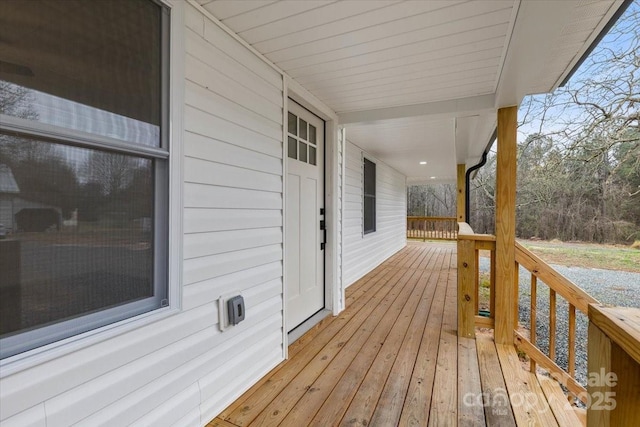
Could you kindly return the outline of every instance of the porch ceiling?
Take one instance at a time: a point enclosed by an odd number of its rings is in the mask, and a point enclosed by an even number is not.
[[[622,0],[521,1],[517,0],[474,1],[452,0],[396,0],[290,1],[252,0],[196,0],[207,10],[254,48],[336,112],[347,129],[347,138],[403,173],[413,182],[454,182],[457,163],[475,164],[486,147],[495,127],[496,108],[518,104],[526,94],[551,91],[561,83],[622,5]],[[427,167],[420,167],[418,160],[427,160]]]

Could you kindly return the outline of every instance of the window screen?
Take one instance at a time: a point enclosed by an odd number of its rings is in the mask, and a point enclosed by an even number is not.
[[[363,224],[363,232],[366,234],[376,231],[376,164],[364,158],[364,188],[363,195],[364,193]]]
[[[169,10],[150,0],[83,1],[32,0],[21,2],[1,2],[0,11],[0,356],[7,357],[167,305],[168,149],[166,106]]]

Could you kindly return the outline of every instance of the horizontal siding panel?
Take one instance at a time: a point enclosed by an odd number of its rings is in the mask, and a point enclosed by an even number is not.
[[[185,284],[193,283],[232,273],[246,269],[282,260],[282,245],[272,245],[216,255],[185,260],[184,265],[184,280]]]
[[[184,178],[186,183],[192,183],[246,189],[282,193],[282,176],[255,171],[210,161],[186,157],[184,163]]]
[[[188,208],[184,210],[184,233],[196,233],[229,230],[234,230],[255,229],[273,227],[280,227],[284,224],[281,210],[249,209],[245,210],[241,209],[217,209],[195,208]]]
[[[210,310],[201,307],[182,314],[168,317],[130,332],[75,351],[69,354],[35,366],[18,374],[3,378],[3,386],[0,390],[0,396],[3,406],[3,416],[9,416],[33,406],[32,402],[43,402],[106,373],[114,371],[140,358],[158,351],[164,347],[183,338],[206,328],[211,324]]]
[[[282,90],[282,75],[230,36],[216,24],[205,18],[204,38],[226,54],[232,57],[246,68],[252,71],[262,79],[278,89]]]
[[[189,106],[185,106],[185,127],[187,134],[192,133],[231,144],[237,146],[249,149],[276,157],[281,158],[282,154],[282,145],[281,138],[277,140],[263,135],[203,111]]]
[[[11,418],[3,419],[1,423],[2,427],[46,427],[45,409],[44,404],[40,404],[14,415]],[[3,400],[2,409],[2,417],[4,417],[6,413],[6,408]]]
[[[199,409],[200,399],[200,392],[198,384],[194,384],[167,400],[162,402],[150,412],[149,412],[131,424],[134,427],[169,425],[174,425],[180,421],[182,426],[200,426],[200,413]],[[184,419],[183,414],[192,414],[189,420]]]
[[[218,162],[251,170],[274,174],[278,175],[282,175],[282,162],[280,157],[275,157],[243,147],[210,138],[200,135],[188,132],[185,137],[184,146],[184,154],[189,157]]]
[[[196,381],[219,367],[220,362],[241,351],[232,347],[239,342],[251,342],[259,340],[268,331],[278,331],[280,323],[274,318],[273,313],[277,313],[277,307],[271,303],[266,310],[258,306],[252,313],[255,317],[250,323],[248,319],[244,328],[234,327],[234,333],[221,336],[217,327],[213,327],[199,334],[189,337],[182,342],[153,355],[157,359],[140,361],[129,369],[138,372],[121,387],[133,388],[132,382],[141,380],[141,374],[154,369],[163,374],[155,377],[152,373],[146,374],[154,380],[138,386],[134,392],[119,400],[115,401],[81,422],[80,425],[99,426],[129,425],[138,418],[155,409],[162,403],[174,398],[177,390],[187,390],[195,385],[198,390],[198,404],[201,396]],[[99,404],[91,395],[86,398],[80,395],[83,387],[75,391],[79,400],[87,400],[77,411],[82,412],[86,407]],[[216,336],[226,339],[215,348],[212,344]],[[93,387],[112,387],[113,385],[104,383],[92,384]],[[188,356],[183,363],[179,363],[180,353]],[[71,402],[75,406],[81,403]]]
[[[3,376],[0,391],[2,425],[40,426],[57,427],[77,424],[86,426],[161,425],[199,426],[206,421],[201,415],[202,408],[220,407],[229,396],[236,396],[259,379],[262,374],[282,360],[283,351],[282,242],[283,213],[282,176],[282,128],[283,83],[281,74],[218,27],[187,2],[174,2],[176,12],[184,7],[184,19],[187,53],[179,46],[170,56],[185,59],[184,105],[174,105],[176,111],[184,111],[184,132],[176,141],[184,147],[183,171],[186,182],[180,183],[184,205],[184,241],[169,244],[183,243],[182,279],[170,285],[182,293],[180,301],[172,301],[172,307],[143,315],[86,335],[96,338],[90,346],[83,335],[35,356],[27,368]],[[222,332],[218,326],[218,297],[229,290],[245,295],[246,317],[243,322]],[[206,397],[201,391],[201,380],[225,375],[224,394],[218,394],[218,403],[212,404],[213,388],[208,382]],[[253,364],[249,370],[236,363],[243,358]]]
[[[185,85],[185,100],[186,104],[249,129],[276,140],[282,139],[282,129],[280,124],[267,119],[244,106],[235,103],[188,80]]]
[[[283,104],[282,89],[265,83],[260,77],[251,70],[246,68],[213,45],[198,35],[191,31],[187,31],[186,36],[186,52],[201,61],[228,77],[236,81],[253,92],[263,97],[281,108]]]
[[[221,231],[205,233],[189,234],[184,237],[184,258],[187,259],[229,252],[258,247],[282,243],[282,231],[280,227],[243,230]]]
[[[183,308],[186,310],[215,301],[222,295],[227,293],[240,292],[241,289],[245,289],[260,285],[266,282],[271,282],[277,279],[282,280],[282,263],[278,261],[272,263],[259,266],[196,283],[186,286],[183,295]]]
[[[251,379],[265,374],[282,360],[282,331],[277,331],[272,333],[263,335],[263,339],[252,345],[244,345],[245,351],[225,364],[224,369],[218,369],[210,375],[200,380],[200,384],[202,399],[201,411],[203,419],[212,419],[218,414],[245,390],[233,389],[222,385],[234,383],[239,384],[247,384]]]
[[[362,199],[362,176],[363,172],[361,163],[362,151],[356,146],[348,141],[345,161],[346,171],[343,226],[343,282],[347,286],[366,274],[390,256],[405,246],[406,242],[406,192],[405,177],[390,167],[365,153],[365,157],[369,158],[376,163],[376,231],[363,236]]]
[[[185,27],[200,35],[200,36],[204,36],[204,23],[205,19],[203,15],[196,9],[191,7],[187,7],[185,11]]]
[[[194,409],[181,418],[175,423],[170,425],[172,427],[199,427],[203,424],[202,420],[200,407]],[[153,424],[142,423],[139,427],[146,427]]]
[[[221,73],[198,58],[196,58],[191,55],[187,55],[185,62],[185,71],[187,79],[201,87],[218,94],[223,97],[237,104],[242,105],[257,114],[276,123],[280,123],[282,118],[281,97],[274,98],[271,102],[265,98],[252,92],[241,84]]]
[[[184,201],[185,207],[219,208],[256,209],[282,209],[282,194],[270,192],[251,190],[187,183],[185,186]]]

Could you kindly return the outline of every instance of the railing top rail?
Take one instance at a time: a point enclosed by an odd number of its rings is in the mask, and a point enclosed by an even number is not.
[[[557,271],[544,261],[516,241],[516,261],[521,265],[538,277],[546,284],[583,313],[587,315],[589,304],[594,303],[599,304],[597,300]]]
[[[458,222],[458,239],[463,240],[468,240],[491,241],[495,241],[496,239],[495,235],[484,234],[480,234],[474,233],[473,229],[467,223],[463,222]]]
[[[588,308],[588,314],[589,320],[605,333],[611,340],[617,344],[638,363],[640,363],[640,309],[628,307],[609,307],[602,305],[594,304],[590,304]]]

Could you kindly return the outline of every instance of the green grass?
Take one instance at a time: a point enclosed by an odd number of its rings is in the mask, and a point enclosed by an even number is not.
[[[604,269],[635,272],[640,272],[640,250],[622,246],[575,243],[526,241],[520,241],[524,246],[539,256],[548,263],[561,265]]]

